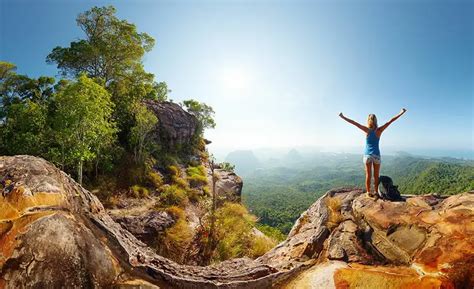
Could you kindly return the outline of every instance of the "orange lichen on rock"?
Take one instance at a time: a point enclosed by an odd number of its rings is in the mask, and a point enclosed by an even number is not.
[[[455,288],[452,283],[441,276],[420,276],[415,270],[405,267],[364,266],[355,264],[350,268],[342,268],[337,270],[334,275],[334,280],[335,288],[340,289],[358,288],[359,289],[385,288],[396,289],[408,289],[415,288],[419,289],[430,288],[430,289],[441,288],[446,289]]]
[[[18,236],[24,233],[32,223],[41,218],[51,215],[55,213],[54,211],[42,211],[34,214],[26,215],[12,222],[12,224],[9,229],[3,232],[0,236],[0,268],[3,266],[4,262],[10,258],[13,252],[20,244],[18,244]]]
[[[50,207],[54,206],[56,207],[60,206],[64,204],[65,199],[63,194],[41,192],[37,192],[33,194],[25,189],[22,185],[17,188],[15,188],[5,197],[0,196],[0,221],[13,220],[20,217],[28,212],[33,210],[36,208],[46,207]]]
[[[344,219],[341,213],[341,208],[342,202],[340,198],[336,197],[329,197],[327,198],[326,199],[326,204],[329,210],[329,217],[327,226],[331,229],[339,225],[343,220]]]

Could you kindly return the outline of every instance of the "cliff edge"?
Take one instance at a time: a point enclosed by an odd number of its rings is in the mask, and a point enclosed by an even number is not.
[[[431,196],[407,197],[405,202],[390,202],[367,198],[359,188],[345,188],[329,191],[312,205],[296,222],[287,239],[261,257],[254,260],[246,258],[234,259],[206,267],[181,265],[159,255],[112,219],[95,196],[80,186],[70,177],[43,159],[30,156],[0,157],[0,177],[2,184],[2,194],[0,198],[0,288],[50,288],[63,287],[100,288],[105,287],[128,288],[291,288],[376,288],[389,284],[395,288],[472,288],[474,267],[474,193],[464,193],[446,198]]]

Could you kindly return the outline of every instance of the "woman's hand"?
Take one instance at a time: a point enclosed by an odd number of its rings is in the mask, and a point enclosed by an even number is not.
[[[407,110],[404,108],[402,108],[400,112],[400,115],[405,113]]]
[[[340,112],[339,115],[342,119],[344,117],[342,112]]]

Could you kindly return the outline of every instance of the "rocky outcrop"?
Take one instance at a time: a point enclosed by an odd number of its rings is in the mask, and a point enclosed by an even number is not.
[[[169,213],[165,211],[157,211],[152,209],[142,214],[134,215],[125,215],[123,216],[110,214],[114,220],[140,240],[149,245],[155,247],[159,245],[155,243],[165,234],[165,230],[171,227],[176,223],[176,219]]]
[[[220,198],[218,199],[228,201],[235,202],[241,202],[241,195],[243,184],[243,182],[241,178],[233,172],[222,169],[215,169],[214,172],[217,177],[217,180],[215,185],[216,195]],[[211,180],[208,182],[211,183]]]
[[[83,288],[117,287],[121,288],[224,288],[382,288],[389,284],[393,288],[473,288],[472,276],[474,260],[474,194],[466,193],[447,198],[429,197],[410,197],[404,202],[389,202],[367,198],[360,189],[348,188],[329,191],[312,205],[298,220],[285,241],[255,261],[246,258],[230,260],[207,267],[180,265],[157,254],[111,218],[96,197],[73,181],[70,177],[42,159],[28,156],[0,157],[0,177],[2,181],[2,196],[0,200],[0,288]]]
[[[162,145],[165,145],[171,148],[182,146],[190,143],[195,135],[198,126],[198,122],[195,116],[187,112],[178,104],[171,102],[165,102],[159,101],[147,100],[143,103],[158,117],[158,125],[156,130],[152,134],[152,139],[156,142]]]

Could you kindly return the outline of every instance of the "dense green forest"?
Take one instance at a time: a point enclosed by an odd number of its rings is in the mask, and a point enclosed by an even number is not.
[[[146,33],[138,32],[135,25],[116,17],[115,7],[94,7],[78,15],[76,23],[84,33],[83,38],[72,41],[68,47],[54,47],[46,58],[48,64],[57,66],[60,78],[45,76],[33,78],[17,73],[15,64],[0,61],[0,155],[27,154],[44,157],[73,175],[81,183],[85,181],[87,185],[93,185],[103,175],[122,175],[123,187],[145,182],[147,164],[157,164],[163,168],[187,160],[183,156],[194,154],[200,146],[203,130],[215,126],[212,107],[194,100],[184,101],[181,105],[198,118],[199,122],[195,140],[187,146],[177,148],[160,147],[158,143],[147,141],[146,137],[159,121],[144,105],[145,100],[166,101],[170,91],[165,82],[157,82],[154,75],[145,71],[142,61],[144,55],[153,48],[155,40]]]
[[[259,219],[259,223],[276,228],[285,234],[289,232],[295,221],[311,204],[327,191],[333,188],[344,186],[353,186],[364,187],[364,173],[359,155],[345,154],[321,154],[306,163],[292,164],[292,167],[274,167],[260,168],[244,175],[244,183],[243,200],[246,205]],[[474,162],[452,159],[428,159],[416,157],[402,156],[397,157],[385,156],[380,174],[391,176],[402,194],[427,194],[432,193],[449,195],[463,192],[474,189]]]

